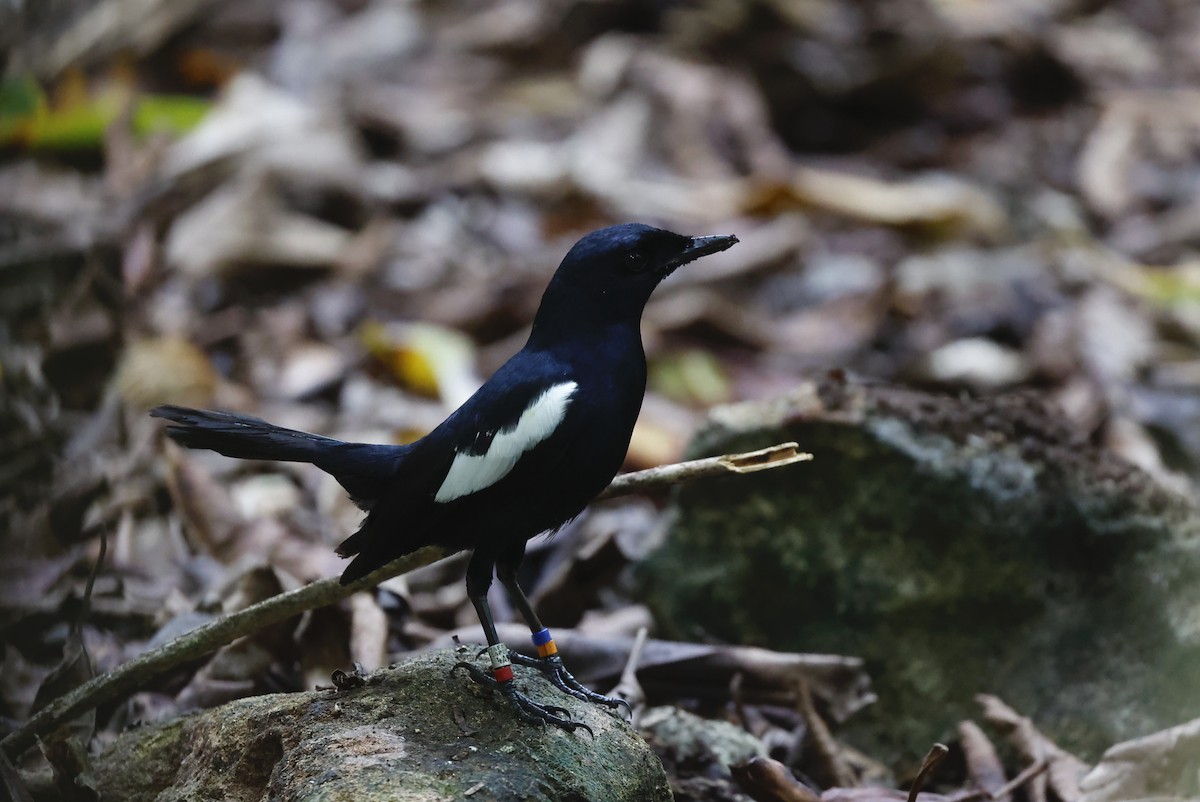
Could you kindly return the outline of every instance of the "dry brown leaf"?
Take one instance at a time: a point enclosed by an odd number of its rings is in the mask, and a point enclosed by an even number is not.
[[[18,56],[24,68],[44,77],[56,76],[72,65],[82,65],[110,59],[122,52],[145,53],[152,52],[178,31],[203,14],[207,8],[213,5],[212,0],[107,0],[75,7],[82,12],[69,15],[70,23],[49,42],[42,38],[31,38],[31,44]]]
[[[132,342],[126,347],[118,367],[115,382],[121,397],[130,405],[139,409],[146,409],[159,404],[173,404],[204,407],[211,405],[217,382],[217,376],[206,354],[190,342],[178,337],[162,337]]]
[[[877,788],[831,788],[822,792],[820,798],[821,802],[906,802],[909,798],[909,794],[905,791]],[[923,792],[917,795],[916,802],[955,802],[956,797],[933,793]]]
[[[6,753],[0,753],[0,790],[5,798],[14,802],[34,802],[34,798],[30,792],[24,779],[12,764]]]
[[[743,280],[775,272],[782,272],[793,268],[804,254],[804,247],[811,244],[811,227],[803,214],[792,212],[773,216],[766,220],[748,219],[722,223],[726,228],[737,231],[740,241],[736,249],[712,255],[689,265],[672,276],[672,283],[679,286],[703,285],[739,279]]]
[[[983,708],[986,719],[1004,732],[1015,748],[1031,763],[1045,760],[1049,766],[1044,776],[1047,783],[1062,802],[1077,802],[1082,797],[1078,784],[1089,768],[1083,761],[1059,747],[1037,729],[1029,718],[1020,715],[995,696],[981,694],[975,698]],[[1028,787],[1031,793],[1045,793],[1037,789],[1044,785],[1041,776],[1034,778]]]
[[[351,610],[350,651],[351,660],[362,665],[367,672],[376,670],[387,664],[388,622],[386,613],[380,608],[373,593],[359,593],[351,597],[349,601]]]
[[[769,321],[746,315],[742,305],[714,289],[702,287],[687,287],[649,302],[643,321],[662,331],[676,331],[690,329],[715,330],[721,338],[756,349],[766,349],[775,339],[775,333]]]
[[[175,509],[183,522],[185,532],[191,538],[196,549],[225,561],[238,545],[238,536],[246,521],[238,514],[226,487],[200,466],[198,461],[173,444],[167,444],[165,448],[168,461],[167,485]]]
[[[327,687],[333,672],[338,671],[344,672],[353,665],[351,654],[352,621],[345,604],[316,609],[307,614],[295,637],[302,675],[302,688]]]
[[[625,463],[632,471],[674,462],[681,456],[686,443],[685,436],[665,426],[657,425],[654,421],[648,420],[643,416],[635,426],[626,457]]]
[[[992,795],[1007,782],[1003,765],[993,745],[984,732],[972,721],[963,721],[958,724],[959,740],[965,755],[968,776],[972,784]],[[1002,796],[992,796],[993,802],[1008,802],[1011,796],[1006,794]]]
[[[361,160],[354,136],[343,119],[271,84],[262,78],[247,72],[240,75],[226,87],[219,101],[200,124],[170,150],[164,166],[165,177],[173,180],[215,164],[235,160],[241,173],[270,173],[301,176],[307,181],[317,180],[349,185],[357,180]]]
[[[570,155],[567,147],[559,143],[551,143],[535,140],[505,140],[490,144],[480,151],[478,168],[482,179],[500,191],[539,196],[549,199],[559,198],[567,194],[573,186],[570,177]]]
[[[851,769],[840,744],[834,739],[829,727],[816,710],[808,684],[803,678],[798,678],[795,683],[796,695],[796,707],[802,717],[807,729],[808,750],[812,753],[813,760],[809,768],[813,774],[815,781],[825,786],[848,787],[860,785],[858,779]]]
[[[58,606],[71,590],[71,583],[64,580],[84,554],[83,548],[74,548],[64,554],[48,557],[11,555],[0,562],[0,624],[10,626],[33,612],[50,610]]]
[[[732,776],[742,789],[757,802],[820,802],[821,796],[796,780],[787,766],[772,758],[757,756],[742,764],[730,766]]]
[[[92,762],[87,746],[92,737],[90,731],[86,736],[70,735],[64,737],[62,733],[43,739],[38,738],[38,745],[43,756],[50,767],[54,783],[61,799],[65,802],[100,802],[100,797],[94,785]]]
[[[386,2],[360,4],[356,13],[343,14],[334,6],[307,4],[294,7],[278,18],[283,30],[273,52],[272,77],[299,98],[317,94],[322,87],[360,80],[364,72],[385,69],[390,71],[424,41],[424,24],[416,9],[408,5]]]
[[[958,36],[970,38],[1013,36],[1035,33],[1046,25],[1052,16],[1070,5],[1068,0],[1008,0],[1003,3],[978,2],[974,0],[931,0],[929,6],[945,23],[953,27]]]
[[[52,669],[46,665],[29,660],[10,642],[3,647],[3,659],[0,663],[0,676],[4,677],[4,683],[0,685],[0,704],[7,715],[19,720],[26,718],[29,714],[38,690],[44,683]]]
[[[121,271],[124,288],[127,295],[136,296],[141,292],[152,275],[158,261],[158,240],[152,226],[147,223],[142,223],[128,236],[123,253]]]
[[[732,401],[732,384],[729,372],[719,359],[707,351],[699,349],[672,350],[649,361],[649,389],[678,403],[701,409]]]
[[[262,682],[273,663],[291,664],[295,657],[295,641],[294,634],[299,616],[267,627],[249,636],[239,638],[216,652],[175,698],[181,710],[204,708],[247,695]],[[227,614],[239,611],[282,592],[286,586],[273,568],[261,567],[244,572],[225,589],[221,603],[223,611]]]
[[[229,484],[229,491],[234,505],[240,515],[245,519],[251,519],[263,517],[277,517],[297,508],[302,504],[302,496],[294,481],[287,475],[280,473],[261,473],[240,478]]]
[[[988,192],[963,180],[943,175],[928,175],[905,181],[892,182],[864,176],[818,168],[798,167],[786,191],[799,203],[866,222],[894,226],[916,226],[995,238],[1002,237],[1009,225],[1005,210]]]
[[[1080,357],[1087,369],[1106,387],[1120,387],[1132,382],[1142,369],[1154,360],[1158,352],[1158,341],[1153,322],[1136,304],[1111,287],[1101,285],[1092,289],[1082,298],[1077,308],[1076,333]]]
[[[639,543],[644,542],[657,524],[657,517],[652,506],[644,501],[607,506],[588,511],[577,524],[550,541],[551,552],[537,584],[530,589],[530,597],[535,609],[551,626],[576,626],[587,610],[595,608],[604,590],[610,587],[619,574],[643,553],[637,549]]]
[[[349,369],[351,360],[341,349],[319,342],[300,342],[291,347],[277,368],[277,373],[270,382],[261,387],[265,396],[272,396],[289,400],[302,400],[334,385],[344,377]]]
[[[224,679],[213,676],[203,667],[177,695],[173,701],[175,710],[181,713],[210,708],[253,695],[257,684],[257,679]],[[252,646],[244,646],[238,651],[227,652],[242,658],[252,654],[255,658],[262,657]],[[264,669],[270,660],[254,659],[244,659],[244,665]]]
[[[456,408],[475,392],[481,383],[476,370],[476,352],[473,342],[459,331],[428,323],[400,325],[387,325],[368,320],[359,330],[359,338],[371,353],[402,386],[426,396],[439,397],[447,408]]]
[[[953,341],[933,350],[922,361],[920,366],[923,377],[935,382],[961,384],[982,392],[992,391],[1020,383],[1030,376],[1031,368],[1025,356],[1019,351],[1005,346],[985,337],[972,337]]]
[[[776,652],[756,647],[716,646],[649,639],[639,662],[639,679],[651,699],[689,697],[710,700],[729,700],[730,684],[737,673],[743,675],[742,698],[749,704],[772,704],[791,707],[796,703],[795,681],[802,677],[833,720],[840,723],[876,699],[859,658],[841,656]],[[635,640],[629,637],[592,637],[570,629],[554,629],[555,639],[562,653],[569,655],[572,672],[582,681],[611,686],[622,671]],[[455,636],[463,643],[482,642],[482,629],[476,625],[458,629],[429,644],[429,648],[442,648],[453,644]],[[497,626],[500,639],[529,651],[527,628],[514,624],[502,624]]]
[[[1153,191],[1153,187],[1135,184],[1135,168],[1142,162],[1162,162],[1161,166],[1186,165],[1190,158],[1187,154],[1200,140],[1200,93],[1191,88],[1165,90],[1128,90],[1115,92],[1106,99],[1102,116],[1081,151],[1077,168],[1078,182],[1085,198],[1094,210],[1110,218],[1115,218],[1130,211],[1134,204]],[[1189,197],[1195,198],[1194,188]]]
[[[1200,718],[1189,722],[1139,738],[1123,742],[1107,749],[1099,763],[1081,780],[1079,802],[1123,802],[1153,798],[1165,802],[1193,800],[1200,796]]]
[[[808,362],[823,364],[840,364],[865,348],[878,337],[886,321],[890,300],[884,291],[870,292],[849,294],[797,309],[781,316],[774,322],[771,351],[796,355]]]
[[[1056,26],[1050,32],[1050,43],[1056,55],[1079,74],[1088,76],[1090,80],[1100,85],[1124,83],[1131,81],[1148,84],[1163,67],[1163,56],[1155,38],[1120,14],[1112,11],[1102,11],[1060,27]]]
[[[175,220],[166,241],[165,254],[168,264],[195,279],[225,275],[245,267],[282,265],[301,268],[332,268],[340,265],[340,257],[351,241],[350,231],[313,217],[288,210],[268,177],[260,173],[247,173],[224,185]]]

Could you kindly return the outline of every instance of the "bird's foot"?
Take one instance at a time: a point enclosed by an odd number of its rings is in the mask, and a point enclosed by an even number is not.
[[[490,675],[471,662],[458,662],[451,671],[461,668],[467,671],[475,682],[499,693],[506,698],[522,720],[528,723],[542,725],[550,724],[571,733],[580,728],[594,738],[594,734],[589,726],[569,719],[569,710],[558,706],[539,704],[517,690],[510,665],[504,664],[497,666],[493,660],[493,670]]]
[[[602,695],[591,690],[575,679],[565,666],[557,653],[557,648],[547,629],[543,629],[533,635],[533,641],[541,656],[535,659],[513,651],[508,652],[509,660],[514,663],[537,669],[558,689],[576,698],[611,708],[625,707],[627,713],[631,713],[630,706],[624,699]]]

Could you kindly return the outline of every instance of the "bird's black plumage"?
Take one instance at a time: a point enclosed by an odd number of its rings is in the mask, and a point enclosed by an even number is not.
[[[385,492],[399,462],[408,451],[409,446],[348,443],[314,434],[279,427],[255,417],[228,412],[199,410],[175,406],[159,406],[150,414],[171,420],[166,430],[171,439],[187,447],[213,450],[226,456],[244,459],[274,460],[311,463],[333,476],[363,509],[369,509]]]
[[[682,264],[734,245],[736,237],[689,237],[639,224],[624,224],[589,233],[569,250],[544,293],[528,342],[471,397],[430,434],[407,446],[353,444],[277,427],[253,417],[159,406],[151,414],[172,420],[166,434],[187,447],[211,449],[233,457],[309,462],[333,475],[368,512],[360,530],[338,546],[339,555],[356,557],[341,576],[344,584],[363,576],[393,559],[430,544],[475,551],[468,569],[468,588],[493,646],[498,645],[485,596],[495,568],[535,632],[542,629],[515,581],[515,569],[523,556],[526,541],[575,517],[613,478],[623,461],[645,391],[646,365],[640,334],[640,317],[656,284]],[[537,712],[534,718],[562,722]]]

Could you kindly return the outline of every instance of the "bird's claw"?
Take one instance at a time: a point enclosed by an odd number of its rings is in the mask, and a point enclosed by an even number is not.
[[[583,701],[587,701],[614,709],[624,705],[628,715],[632,717],[632,710],[627,701],[618,697],[610,697],[595,692],[580,683],[567,669],[558,655],[542,658],[535,658],[510,650],[509,659],[512,663],[537,669],[556,687],[563,692]]]
[[[499,681],[472,663],[460,662],[453,667],[452,672],[460,668],[465,669],[475,682],[488,688],[497,691],[506,698],[522,720],[528,723],[542,725],[550,724],[568,732],[580,729],[586,731],[594,740],[594,733],[588,725],[570,720],[568,710],[559,706],[539,704],[517,690],[513,680]]]

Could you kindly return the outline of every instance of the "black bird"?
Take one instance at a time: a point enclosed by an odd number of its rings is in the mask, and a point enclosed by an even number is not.
[[[734,236],[689,237],[640,224],[623,224],[592,232],[577,242],[563,259],[544,294],[527,343],[468,400],[425,438],[403,446],[350,443],[278,427],[259,419],[238,414],[161,406],[150,413],[173,421],[165,432],[180,444],[239,458],[308,462],[331,474],[368,513],[360,529],[338,546],[339,555],[355,557],[340,578],[345,585],[399,557],[431,544],[455,550],[473,549],[466,576],[468,592],[487,637],[491,676],[469,663],[461,663],[477,681],[501,691],[527,722],[548,722],[569,730],[584,726],[567,720],[563,708],[538,704],[514,689],[511,661],[536,667],[567,694],[611,706],[622,703],[583,688],[564,668],[553,641],[515,579],[529,539],[571,521],[609,483],[622,465],[643,398],[647,374],[639,321],[652,289],[681,265],[728,248],[738,241]],[[486,595],[495,573],[528,623],[541,660],[510,652],[499,641]]]

